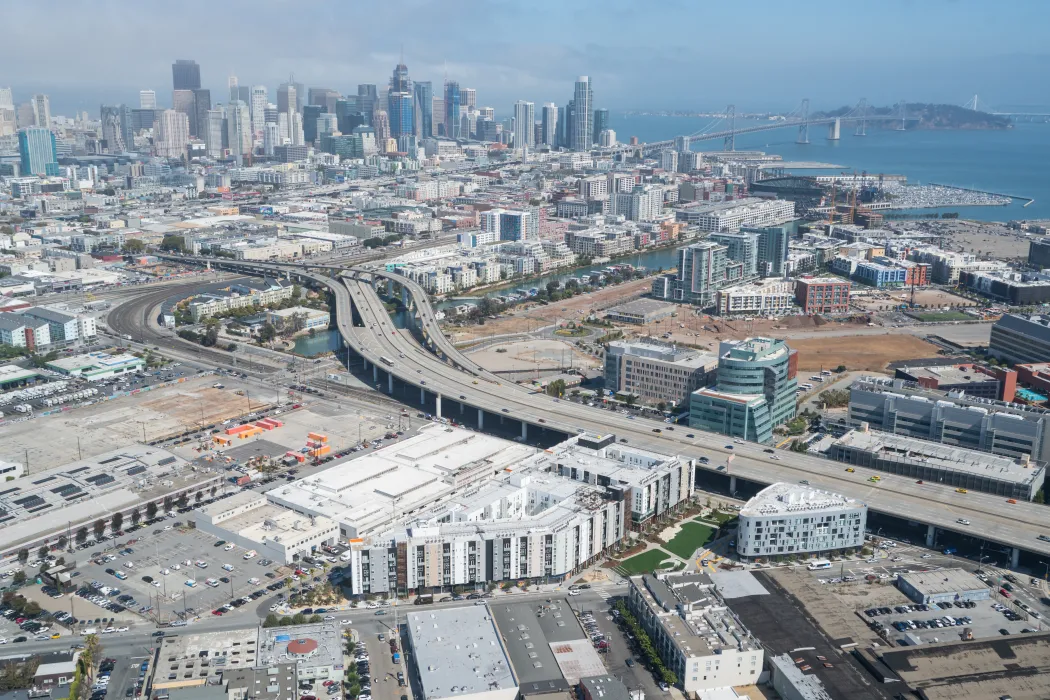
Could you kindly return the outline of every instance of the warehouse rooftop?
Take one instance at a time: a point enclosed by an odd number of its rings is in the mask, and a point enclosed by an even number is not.
[[[934,571],[910,571],[899,574],[898,578],[906,583],[916,590],[930,596],[949,594],[972,590],[984,590],[988,587],[972,574],[960,568],[954,569],[941,569]]]
[[[428,700],[486,693],[495,690],[512,691],[511,697],[517,693],[517,683],[498,631],[486,606],[472,606],[452,609],[432,609],[425,612],[411,612],[406,614],[406,623],[424,695]]]

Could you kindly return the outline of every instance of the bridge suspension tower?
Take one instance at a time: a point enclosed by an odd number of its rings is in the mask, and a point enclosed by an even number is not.
[[[801,115],[802,123],[799,125],[796,143],[802,144],[806,144],[810,143],[809,138],[809,123],[808,119],[809,105],[809,98],[803,98],[801,106]]]
[[[898,111],[900,119],[900,123],[897,129],[899,131],[906,131],[906,120],[907,116],[906,111],[906,101],[902,99],[899,103],[898,107]]]
[[[735,105],[731,104],[726,107],[725,119],[728,126],[728,134],[724,139],[723,151],[731,152],[735,150]]]
[[[866,118],[868,106],[865,98],[862,98],[857,108],[857,114],[859,118],[854,136],[866,136]]]

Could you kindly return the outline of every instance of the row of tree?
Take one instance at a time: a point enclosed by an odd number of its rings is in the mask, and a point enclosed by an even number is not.
[[[646,658],[649,665],[663,682],[674,686],[678,681],[677,675],[665,666],[646,631],[639,625],[637,621],[627,608],[625,603],[622,599],[617,601],[616,608],[619,612],[624,623],[635,638],[635,643]]]

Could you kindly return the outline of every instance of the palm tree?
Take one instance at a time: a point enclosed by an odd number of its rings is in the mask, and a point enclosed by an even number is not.
[[[80,659],[84,664],[85,671],[89,678],[93,676],[95,662],[101,657],[102,647],[99,638],[96,634],[91,634],[84,637],[84,644],[85,648],[81,650]]]

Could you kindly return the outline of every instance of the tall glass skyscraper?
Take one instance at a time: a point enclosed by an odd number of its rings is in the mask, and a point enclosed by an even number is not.
[[[548,102],[542,106],[541,117],[541,128],[542,144],[554,147],[557,145],[557,140],[559,108],[553,103]]]
[[[574,151],[589,151],[593,143],[592,134],[593,130],[592,117],[593,92],[588,76],[580,76],[575,84],[573,104],[572,127],[570,149]]]
[[[388,109],[390,124],[390,135],[395,139],[403,135],[410,135],[415,133],[414,97],[412,82],[408,73],[407,67],[403,62],[396,65],[390,81],[390,89],[388,95]]]
[[[597,145],[601,132],[609,128],[609,110],[602,108],[594,110],[594,117],[592,129],[592,143]]]
[[[172,65],[173,83],[173,90],[195,90],[201,88],[200,67],[194,60],[189,60],[179,59]]]
[[[534,103],[521,100],[516,102],[514,109],[514,148],[518,149],[526,147],[531,147],[535,145],[535,122]]]
[[[418,124],[418,135],[423,138],[434,136],[433,111],[433,91],[432,82],[428,81],[420,81],[415,83],[414,88],[416,117]]]
[[[36,175],[59,175],[56,155],[57,149],[55,136],[49,129],[37,127],[29,127],[19,131],[18,136],[20,159],[20,172],[21,176]]]
[[[454,81],[446,81],[445,86],[445,99],[444,103],[445,111],[445,118],[444,122],[445,130],[445,135],[450,138],[457,139],[461,137],[460,108],[460,90],[458,82]]]

